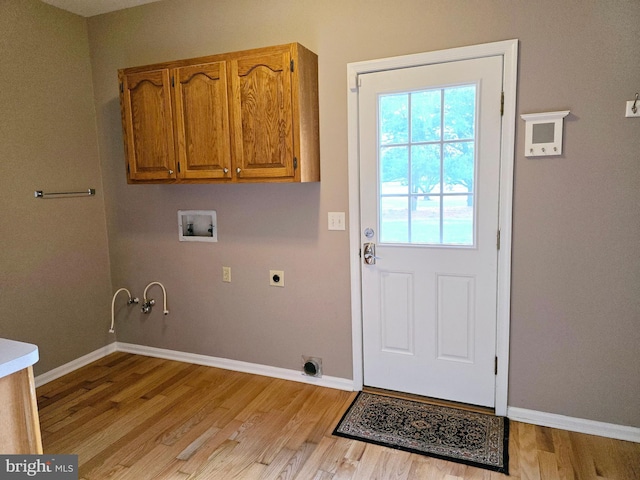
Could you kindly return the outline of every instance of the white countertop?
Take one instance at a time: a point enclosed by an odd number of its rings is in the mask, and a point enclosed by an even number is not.
[[[28,367],[36,363],[39,359],[38,347],[35,345],[6,339],[0,338],[0,378],[10,375],[18,371]]]

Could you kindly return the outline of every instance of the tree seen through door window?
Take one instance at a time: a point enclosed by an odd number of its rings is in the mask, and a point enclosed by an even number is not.
[[[380,242],[385,243],[406,243],[474,245],[474,203],[476,123],[476,85],[463,85],[436,89],[388,94],[379,97],[379,116]]]

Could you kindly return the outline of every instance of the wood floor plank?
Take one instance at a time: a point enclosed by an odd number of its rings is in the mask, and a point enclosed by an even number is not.
[[[191,480],[206,480],[216,478],[224,478],[220,473],[226,466],[230,465],[233,460],[233,452],[239,443],[228,439],[223,442],[207,460],[208,461],[200,465],[196,472],[188,477]]]
[[[267,467],[263,473],[263,480],[274,480],[284,478],[291,478],[282,475],[284,471],[287,471],[290,464],[297,452],[286,448],[280,448],[276,456],[272,458],[270,462],[265,464]]]
[[[619,460],[619,464],[626,466],[623,473],[629,478],[640,479],[640,450],[637,443],[629,442],[620,442],[614,441],[614,446],[615,450],[612,454],[613,457]]]
[[[338,437],[323,437],[318,444],[310,443],[306,445],[313,446],[311,453],[302,466],[300,470],[294,478],[298,480],[303,480],[314,477],[317,472],[320,471],[320,467],[325,457],[336,441]]]
[[[521,480],[520,469],[520,454],[521,450],[520,443],[520,437],[519,432],[520,428],[523,424],[516,422],[510,422],[509,431],[509,472],[510,476],[517,480]]]
[[[522,424],[519,428],[519,433],[518,437],[519,443],[519,462],[520,478],[523,480],[541,480],[538,456],[538,451],[536,437],[536,427],[528,424]]]
[[[334,480],[347,480],[353,478],[356,473],[362,457],[366,448],[367,444],[363,442],[353,441],[349,441],[348,448],[343,458],[340,460],[334,475]]]
[[[374,478],[384,479],[389,478],[406,479],[408,475],[408,471],[407,467],[410,454],[406,452],[385,448],[379,458],[372,473]]]
[[[538,458],[540,473],[540,477],[545,479],[554,480],[560,480],[557,463],[556,456],[552,453],[541,449],[538,453]]]
[[[332,430],[357,393],[201,366],[122,353],[115,353],[37,389],[45,453],[73,453],[79,455],[80,479],[85,480],[225,480],[230,479],[255,480],[418,480],[633,480],[640,479],[640,444],[619,441],[511,421],[510,436],[510,478],[495,472],[334,436]]]
[[[298,474],[316,447],[316,444],[303,443],[298,450],[296,450],[287,463],[279,472],[275,477],[277,480],[291,480],[297,477]],[[289,450],[285,447],[284,452]],[[277,469],[276,465],[274,465],[274,469]]]
[[[62,402],[57,403],[57,409],[48,408],[44,408],[39,411],[40,424],[42,429],[52,432],[59,430],[78,418],[82,418],[84,413],[95,410],[92,406],[87,404],[86,400],[100,392],[109,389],[110,385],[106,383],[97,387],[93,390],[78,389],[73,393],[64,398],[66,403],[62,408]]]
[[[491,472],[487,470],[482,469],[473,467],[467,467],[464,472],[463,478],[466,480],[491,480]]]
[[[175,457],[178,460],[185,461],[190,459],[192,455],[196,453],[199,449],[203,445],[210,439],[220,432],[220,428],[216,427],[210,427],[193,441]]]
[[[196,428],[199,423],[203,423],[205,415],[202,411],[203,405],[199,402],[190,402],[182,409],[176,412],[171,403],[167,403],[153,415],[148,418],[135,430],[123,435],[106,449],[86,463],[86,468],[97,467],[103,462],[116,462],[128,467],[133,465],[137,460],[156,448],[158,444],[174,445],[186,432]],[[191,397],[193,392],[190,388],[185,386],[183,396]],[[173,391],[180,395],[180,390]],[[201,427],[206,429],[206,424]]]
[[[356,469],[352,478],[355,479],[366,479],[373,478],[373,472],[379,460],[385,449],[382,447],[375,445],[367,444],[358,462]]]
[[[553,436],[555,456],[558,467],[558,475],[561,480],[576,480],[574,473],[574,469],[572,465],[572,458],[571,445],[569,440],[570,436],[569,432],[556,429],[553,429]]]
[[[333,474],[337,471],[339,465],[343,460],[345,458],[350,447],[351,441],[344,438],[337,438],[325,455],[321,464],[320,465],[320,470]]]
[[[80,458],[87,459],[92,459],[97,455],[101,455],[105,452],[109,452],[112,445],[117,445],[120,439],[143,424],[150,418],[156,415],[158,411],[172,401],[172,397],[156,397],[151,400],[136,402],[125,416],[117,416],[107,425],[92,433],[87,435],[83,443],[75,448],[74,453],[78,454]],[[81,473],[84,470],[80,468]]]
[[[230,442],[229,437],[242,425],[242,421],[234,420],[226,425],[216,433],[205,441],[197,451],[188,459],[183,461],[175,462],[178,471],[192,475],[196,473],[201,467],[215,457],[219,449],[230,447],[225,442]]]
[[[546,427],[536,427],[536,443],[537,449],[545,452],[554,453],[555,449],[552,432],[553,432],[553,429]]]

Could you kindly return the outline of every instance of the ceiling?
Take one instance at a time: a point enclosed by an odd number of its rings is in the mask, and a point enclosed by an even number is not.
[[[128,8],[144,4],[155,2],[160,0],[41,0],[44,2],[84,17],[89,17],[105,13]]]

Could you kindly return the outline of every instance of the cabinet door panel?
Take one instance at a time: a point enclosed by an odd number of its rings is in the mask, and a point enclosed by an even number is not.
[[[180,178],[196,179],[213,178],[231,178],[231,157],[226,73],[225,62],[214,63],[177,68],[174,72],[175,83],[176,124],[177,130],[179,173]]]
[[[175,158],[169,72],[165,70],[161,70],[129,74],[122,79],[122,95],[123,123],[125,131],[126,149],[130,180],[168,180],[176,178],[175,169]]]
[[[240,169],[236,174],[239,179],[248,178],[282,178],[293,177],[295,173],[293,160],[294,154],[294,145],[292,123],[292,96],[290,62],[291,56],[289,50],[266,54],[243,57],[231,62],[231,76],[233,96],[233,113],[234,165]]]

